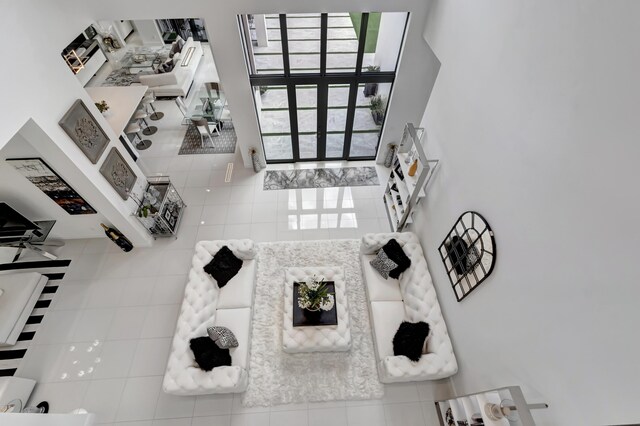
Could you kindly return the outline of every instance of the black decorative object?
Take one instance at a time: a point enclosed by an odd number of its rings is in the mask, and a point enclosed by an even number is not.
[[[428,336],[430,331],[430,328],[428,324],[422,321],[414,323],[404,321],[400,325],[393,339],[393,345],[394,355],[398,356],[401,355],[407,356],[410,360],[418,362],[422,354],[424,343]]]
[[[336,325],[338,324],[337,313],[337,304],[335,303],[331,310],[326,311],[322,310],[315,311],[311,311],[301,308],[298,303],[300,282],[295,282],[293,286],[293,327],[306,326],[325,326]],[[324,281],[330,294],[335,294],[335,285],[333,281]]]
[[[205,272],[212,276],[216,281],[219,288],[224,287],[238,272],[242,268],[243,261],[235,256],[231,250],[227,246],[223,246],[213,257],[213,259],[203,268]]]
[[[209,371],[218,366],[230,366],[232,360],[228,349],[219,348],[216,343],[207,336],[190,339],[190,347],[194,355],[195,360],[200,368],[205,371]]]
[[[398,265],[396,268],[389,272],[389,277],[397,279],[399,278],[400,274],[410,267],[411,261],[405,253],[403,249],[395,239],[390,239],[382,248],[390,259]]]
[[[496,245],[493,231],[485,219],[478,212],[468,211],[461,215],[439,247],[439,251],[458,302],[463,299],[490,275],[494,268],[496,257]]]

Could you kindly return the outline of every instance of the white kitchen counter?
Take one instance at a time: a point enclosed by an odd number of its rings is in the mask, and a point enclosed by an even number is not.
[[[87,92],[96,103],[104,100],[108,104],[109,109],[105,117],[113,131],[119,136],[124,130],[148,89],[149,86],[137,85],[122,87],[86,87]]]

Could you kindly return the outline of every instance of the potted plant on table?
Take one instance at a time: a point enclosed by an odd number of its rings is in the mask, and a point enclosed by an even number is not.
[[[364,96],[367,97],[374,96],[377,94],[378,88],[378,83],[373,82],[371,83],[365,83],[364,90]],[[371,65],[366,67],[366,72],[379,72],[380,70],[380,66]]]
[[[335,301],[334,294],[330,293],[327,285],[324,281],[324,278],[318,279],[315,275],[307,282],[300,283],[298,290],[299,294],[298,301],[298,306],[304,310],[306,318],[317,316],[323,311],[329,311],[334,307]]]
[[[386,100],[382,96],[378,95],[373,97],[370,101],[370,106],[371,114],[376,125],[382,125],[384,118],[386,106]]]

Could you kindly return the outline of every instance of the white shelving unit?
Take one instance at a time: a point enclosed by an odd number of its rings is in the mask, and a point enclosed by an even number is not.
[[[435,402],[441,426],[448,426],[452,424],[456,426],[463,424],[475,425],[473,418],[482,417],[481,424],[491,426],[508,426],[512,425],[527,426],[535,425],[530,410],[534,409],[547,408],[547,404],[527,404],[519,386],[510,386],[467,395],[459,396],[450,399]],[[506,418],[494,420],[487,415],[486,408],[488,404],[496,404],[500,407],[501,403],[507,403],[517,420],[510,421]],[[453,419],[453,423],[449,423],[450,418],[448,412]]]
[[[406,123],[402,139],[392,163],[392,172],[387,183],[383,197],[391,227],[394,232],[400,232],[409,224],[413,223],[413,215],[415,206],[426,196],[426,185],[438,167],[439,160],[428,160],[422,145],[422,139],[425,133],[423,128],[415,128],[412,123]],[[412,162],[418,159],[418,167],[416,173],[412,176],[408,175]]]

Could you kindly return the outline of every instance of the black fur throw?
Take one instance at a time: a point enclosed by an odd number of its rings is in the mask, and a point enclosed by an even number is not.
[[[235,256],[231,250],[225,245],[214,255],[212,260],[203,268],[205,272],[212,276],[216,281],[219,288],[223,287],[236,275],[243,265],[243,261]]]
[[[397,279],[399,278],[400,274],[410,267],[411,261],[402,248],[399,243],[394,239],[390,239],[382,248],[388,257],[399,266],[389,272],[389,277]]]
[[[430,331],[430,326],[426,323],[421,321],[416,323],[406,322],[402,322],[393,339],[394,356],[402,355],[406,356],[411,360],[416,362],[420,359],[426,338],[427,338]]]
[[[222,349],[218,347],[216,343],[207,336],[202,337],[194,338],[190,340],[190,347],[194,354],[195,360],[200,368],[205,371],[210,371],[214,368],[220,366],[231,366],[231,357],[228,349]]]

